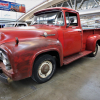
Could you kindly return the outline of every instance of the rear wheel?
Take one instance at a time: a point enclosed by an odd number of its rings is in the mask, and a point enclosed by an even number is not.
[[[32,79],[38,83],[43,83],[49,80],[53,75],[55,71],[56,67],[56,61],[55,60],[51,55],[45,54],[45,55],[38,57],[34,64],[33,68]]]
[[[95,51],[88,55],[91,57],[95,57],[97,55],[98,49],[98,44],[96,44],[95,49]]]

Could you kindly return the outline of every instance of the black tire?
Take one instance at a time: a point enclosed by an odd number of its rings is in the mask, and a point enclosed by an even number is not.
[[[32,74],[32,79],[38,83],[43,83],[51,79],[55,72],[56,68],[56,62],[54,58],[50,55],[48,54],[44,54],[46,55],[43,55],[37,58],[34,64]],[[48,76],[44,76],[47,75],[48,74]]]
[[[96,44],[95,48],[95,52],[93,52],[90,54],[88,55],[91,57],[95,57],[97,55],[98,49],[98,44]]]

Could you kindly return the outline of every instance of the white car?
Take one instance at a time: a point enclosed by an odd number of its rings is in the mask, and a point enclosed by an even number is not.
[[[28,26],[28,24],[24,22],[13,22],[5,24],[4,28],[5,27],[24,27]]]

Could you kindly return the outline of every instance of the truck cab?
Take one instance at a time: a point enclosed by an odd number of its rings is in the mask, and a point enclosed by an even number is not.
[[[63,31],[64,33],[63,32],[64,36],[64,56],[68,56],[75,53],[81,52],[82,48],[82,33],[83,35],[82,29],[80,23],[80,18],[78,12],[69,10],[68,12],[68,10],[64,10],[64,12],[63,12],[65,15],[64,14],[65,18],[65,30]]]

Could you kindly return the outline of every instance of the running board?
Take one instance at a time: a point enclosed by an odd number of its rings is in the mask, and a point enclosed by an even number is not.
[[[64,59],[63,65],[64,64],[65,65],[70,63],[76,60],[89,54],[93,52],[91,51],[85,51],[81,52],[77,54],[71,55],[73,56],[69,56],[65,58]]]

